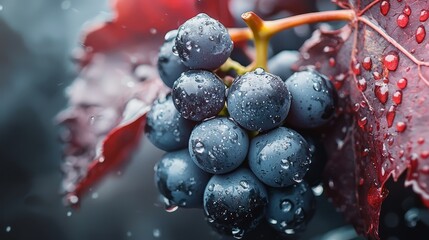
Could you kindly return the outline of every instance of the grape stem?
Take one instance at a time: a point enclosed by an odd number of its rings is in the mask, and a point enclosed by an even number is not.
[[[230,28],[229,31],[231,38],[234,42],[239,42],[253,39],[255,44],[256,52],[256,58],[255,62],[251,64],[251,68],[261,67],[267,70],[267,56],[268,44],[271,37],[276,34],[287,29],[306,24],[331,21],[352,21],[356,19],[356,13],[352,10],[335,10],[331,11],[308,13],[271,21],[263,21],[258,15],[253,12],[247,12],[242,14],[242,18],[248,26],[248,28]]]

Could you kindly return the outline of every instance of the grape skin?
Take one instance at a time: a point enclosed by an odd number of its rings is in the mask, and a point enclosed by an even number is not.
[[[215,175],[210,179],[204,192],[204,207],[205,213],[210,222],[218,227],[223,227],[223,230],[227,229],[234,235],[240,234],[242,236],[245,232],[253,229],[259,224],[265,213],[265,207],[268,201],[266,189],[259,181],[249,169],[241,168],[225,175]]]
[[[173,48],[175,44],[175,37],[178,31],[176,30],[172,30],[165,35],[165,40],[159,51],[158,58],[157,66],[160,77],[166,86],[172,88],[175,80],[177,80],[183,72],[184,72],[190,69],[184,65],[181,60],[177,55],[173,54]]]
[[[225,103],[225,86],[220,78],[211,72],[202,70],[191,70],[183,73],[181,76],[174,84],[172,93],[175,106],[183,118],[195,121],[200,121],[207,118],[215,116],[221,111]]]
[[[198,125],[194,128],[189,139],[189,151],[192,159],[197,166],[207,172],[217,174],[223,174],[231,171],[239,167],[246,157],[249,144],[247,133],[231,120],[224,117],[222,118],[216,118],[205,121]]]
[[[211,175],[203,171],[194,164],[187,149],[183,149],[175,152],[166,153],[163,157],[157,164],[155,167],[155,181],[161,194],[173,203],[181,207],[188,208],[201,208],[204,190]]]
[[[165,151],[172,151],[186,148],[188,143],[189,137],[194,126],[194,122],[182,118],[174,105],[171,95],[167,95],[166,97],[161,97],[155,101],[147,115],[145,130],[149,140],[157,147]]]
[[[269,72],[282,78],[283,82],[284,81],[290,77],[294,72],[292,69],[293,64],[297,62],[299,58],[299,52],[297,51],[291,51],[285,50],[283,51],[276,54],[276,55],[269,59],[268,64],[268,66]]]
[[[268,188],[269,200],[267,207],[266,219],[274,229],[282,233],[291,234],[305,230],[307,224],[314,214],[315,208],[315,198],[309,185],[305,181],[282,189],[274,188]]]
[[[289,111],[291,97],[287,88],[281,78],[264,71],[261,67],[255,70],[256,71],[249,72],[235,79],[229,90],[227,98],[227,104],[230,115],[236,122],[246,129],[254,131],[265,131],[278,126],[284,121]]]
[[[186,21],[183,25],[179,27],[178,33],[176,37],[175,50],[185,65],[192,69],[197,69],[214,70],[220,67],[229,57],[233,49],[233,43],[226,28],[218,21],[201,12],[200,14]]]
[[[295,73],[285,81],[285,82],[292,96],[292,101],[290,109],[290,113],[285,121],[289,126],[297,128],[314,128],[321,127],[333,118],[335,112],[336,100],[337,97],[336,92],[331,82],[324,76],[312,70],[303,71]]]
[[[280,127],[263,134],[259,135],[252,139],[250,144],[248,156],[250,168],[257,177],[264,183],[272,187],[286,187],[301,181],[308,170],[308,167],[311,162],[311,157],[308,144],[302,136],[295,131],[284,127]]]

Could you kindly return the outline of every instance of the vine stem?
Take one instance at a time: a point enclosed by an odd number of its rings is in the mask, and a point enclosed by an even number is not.
[[[254,68],[261,67],[267,70],[267,54],[268,44],[271,37],[276,34],[287,29],[306,24],[331,21],[352,21],[356,19],[356,13],[352,10],[335,10],[331,11],[308,13],[271,21],[265,21],[263,20],[253,12],[247,12],[242,14],[242,18],[248,26],[248,28],[230,28],[229,31],[231,38],[234,42],[239,42],[253,39],[255,43],[256,53],[256,61],[251,66]]]

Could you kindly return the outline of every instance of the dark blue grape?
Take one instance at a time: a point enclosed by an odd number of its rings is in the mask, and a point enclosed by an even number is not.
[[[172,93],[175,105],[177,109],[184,118],[196,121],[200,121],[206,118],[215,116],[223,109],[225,102],[225,86],[221,79],[211,72],[202,70],[191,70],[182,74],[180,78],[175,81]]]
[[[267,203],[267,193],[264,186],[253,174],[250,170],[242,168],[224,175],[215,175],[210,179],[204,192],[204,210],[209,222],[217,228],[225,232],[230,232],[234,237],[238,238],[242,237],[245,233],[253,229],[259,224],[265,213],[265,207]]]
[[[208,173],[223,174],[229,172],[240,166],[245,159],[247,154],[249,143],[247,133],[231,120],[225,117],[221,118],[216,118],[205,121],[195,127],[192,132],[189,141],[189,152],[195,164]]]
[[[269,72],[282,78],[283,82],[284,81],[290,77],[294,72],[292,69],[293,64],[299,59],[299,52],[297,51],[289,51],[285,50],[281,52],[270,58],[268,62],[268,66]]]
[[[171,151],[186,148],[188,143],[191,132],[195,124],[192,121],[182,118],[174,105],[171,95],[168,95],[155,101],[147,115],[147,120],[145,130],[149,140],[157,147],[165,151]]]
[[[307,224],[314,214],[315,210],[315,199],[312,190],[306,182],[301,182],[288,187],[280,189],[276,188],[272,188],[268,189],[269,197],[269,203],[267,206],[266,218],[273,228],[280,232],[287,234],[293,234],[305,230]]]
[[[291,97],[286,86],[280,77],[271,74],[265,71],[261,68],[257,68],[255,71],[249,72],[235,79],[229,90],[227,100],[228,110],[232,118],[243,127],[249,130],[258,131],[265,131],[280,125],[287,115],[289,110]]]
[[[308,170],[309,165],[311,162],[311,157],[308,144],[302,136],[293,130],[284,127],[280,127],[265,133],[257,136],[251,140],[248,156],[250,168],[259,179],[266,184],[273,187],[286,187],[298,182],[302,181],[304,176]]]
[[[173,87],[174,81],[178,79],[183,72],[184,72],[190,69],[184,65],[181,60],[178,56],[174,54],[172,49],[175,43],[175,38],[177,34],[177,30],[172,30],[165,35],[165,40],[159,51],[157,64],[158,70],[160,77],[165,84],[166,85],[171,88]]]
[[[336,103],[336,92],[331,82],[324,76],[312,70],[308,70],[306,71],[298,72],[289,77],[285,82],[292,97],[292,101],[289,114],[286,120],[286,122],[289,126],[299,128],[314,128],[319,127],[327,123],[334,116]]]
[[[208,181],[209,181],[211,175],[203,171],[194,164],[187,149],[182,150],[165,154],[155,167],[155,180],[161,194],[171,202],[171,203],[181,207],[190,208],[197,208],[201,207],[204,190]]]
[[[175,44],[175,50],[185,65],[192,69],[200,69],[213,70],[219,68],[229,57],[233,49],[233,43],[226,28],[218,21],[201,12],[200,14],[188,20],[182,25],[179,28]]]

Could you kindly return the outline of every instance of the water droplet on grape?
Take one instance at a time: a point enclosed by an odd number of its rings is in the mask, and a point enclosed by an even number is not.
[[[161,231],[160,230],[156,228],[156,229],[153,230],[153,237],[158,238],[161,236]]]
[[[282,159],[281,162],[281,167],[286,170],[289,169],[290,165],[290,162],[286,159]]]
[[[254,73],[258,75],[263,75],[265,72],[266,71],[262,68],[259,68],[255,69]]]
[[[412,227],[412,228],[416,226],[418,221],[420,220],[419,211],[419,210],[415,208],[411,208],[406,212],[404,216],[407,226]]]
[[[283,212],[289,212],[292,208],[292,204],[289,200],[285,200],[281,202],[280,207]]]
[[[249,183],[247,181],[243,180],[239,182],[241,183],[240,184],[244,189],[248,189],[249,187]]]
[[[205,147],[203,143],[199,141],[197,141],[195,145],[195,152],[199,153],[200,154],[204,153],[205,149]]]
[[[245,233],[243,229],[237,228],[232,228],[232,232],[231,230],[232,236],[236,239],[240,239],[244,236],[244,232]]]

